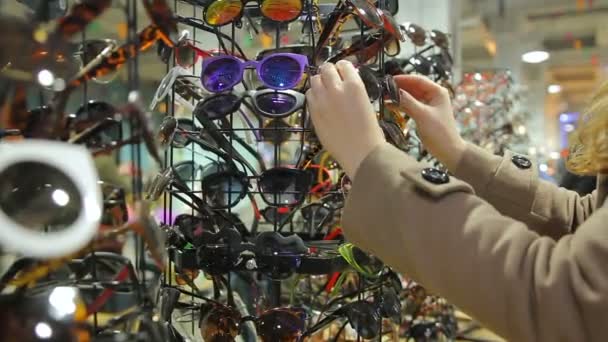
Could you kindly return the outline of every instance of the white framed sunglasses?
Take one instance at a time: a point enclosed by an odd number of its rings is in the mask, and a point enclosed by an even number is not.
[[[59,257],[76,252],[86,246],[95,235],[98,230],[102,214],[103,202],[101,190],[97,183],[98,175],[91,155],[85,147],[59,142],[32,139],[18,142],[0,142],[0,244],[4,250],[32,257],[45,258]]]

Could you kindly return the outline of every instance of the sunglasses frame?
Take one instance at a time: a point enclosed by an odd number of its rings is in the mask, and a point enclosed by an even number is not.
[[[228,55],[221,55],[208,58],[203,61],[201,72],[201,84],[206,90],[212,93],[220,93],[231,89],[239,83],[242,82],[245,69],[255,68],[258,77],[266,87],[276,90],[287,90],[296,86],[301,80],[308,67],[308,56],[291,53],[276,53],[267,56],[259,61],[244,61],[234,56]],[[262,76],[264,74],[261,69],[264,64],[273,58],[277,58],[278,57],[287,57],[297,62],[299,66],[299,77],[289,84],[282,86],[271,86],[265,82]],[[208,88],[205,81],[205,72],[210,65],[215,62],[222,60],[231,60],[238,63],[239,67],[237,72],[237,76],[231,84],[223,86],[225,88],[219,91]]]
[[[306,101],[306,96],[300,92],[293,90],[284,90],[264,89],[258,90],[238,91],[234,90],[227,92],[218,93],[205,98],[201,104],[200,111],[197,111],[196,116],[201,115],[206,112],[203,108],[207,103],[222,97],[234,96],[239,99],[234,102],[233,107],[223,115],[216,117],[209,117],[209,119],[214,120],[221,119],[239,110],[244,99],[248,98],[252,100],[250,101],[257,113],[265,117],[273,119],[278,119],[287,117],[299,110],[302,109]],[[294,105],[288,112],[277,114],[262,110],[257,100],[261,96],[272,93],[281,94],[293,97],[296,100]]]
[[[255,1],[253,0],[240,0],[242,6],[239,14],[229,21],[221,24],[211,24],[208,20],[207,15],[208,9],[216,0],[208,1],[207,2],[204,7],[202,16],[204,23],[212,27],[221,27],[232,23],[239,22],[243,16],[246,6],[247,2]],[[266,16],[262,13],[261,9],[263,2],[269,0],[255,0],[259,7],[263,17],[273,21],[274,22],[287,23],[292,22],[296,20],[300,17],[304,10],[305,1],[303,0],[300,1],[301,7],[300,12],[292,19],[285,21],[278,21],[273,19]]]
[[[82,207],[78,217],[70,226],[61,231],[43,234],[30,228],[22,226],[0,211],[0,240],[6,249],[29,256],[43,258],[49,258],[62,256],[76,252],[86,246],[94,237],[98,229],[102,214],[103,200],[101,190],[97,183],[98,177],[95,165],[88,150],[82,147],[65,143],[34,139],[13,143],[0,143],[0,172],[13,165],[24,162],[36,162],[44,164],[56,169],[68,177],[77,188],[82,199]],[[56,156],[61,156],[59,161]]]

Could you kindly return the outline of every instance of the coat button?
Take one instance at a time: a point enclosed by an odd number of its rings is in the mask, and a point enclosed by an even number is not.
[[[528,159],[527,158],[522,156],[517,155],[512,157],[512,161],[514,165],[520,169],[527,169],[531,168],[532,164],[532,162]]]
[[[424,168],[421,173],[424,179],[432,183],[437,184],[445,184],[449,182],[449,176],[447,173],[435,168]]]

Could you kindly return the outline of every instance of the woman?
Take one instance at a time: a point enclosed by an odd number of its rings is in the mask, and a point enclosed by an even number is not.
[[[594,203],[603,203],[603,194],[584,197],[537,179],[536,166],[525,157],[508,153],[503,157],[494,156],[475,146],[465,143],[457,131],[448,92],[425,78],[417,76],[397,76],[395,80],[401,89],[402,108],[417,124],[418,133],[429,151],[446,166],[454,176],[424,166],[385,142],[362,83],[354,67],[347,61],[323,66],[319,75],[312,77],[307,99],[317,134],[322,142],[354,181],[345,210],[343,226],[350,241],[370,251],[401,272],[405,273],[475,317],[486,326],[511,341],[607,341],[608,335],[605,331],[608,314],[608,208],[594,207]],[[590,108],[590,119],[582,123],[579,139],[586,148],[575,151],[572,160],[575,171],[589,173],[608,169],[607,125],[608,119],[608,85],[604,86]]]

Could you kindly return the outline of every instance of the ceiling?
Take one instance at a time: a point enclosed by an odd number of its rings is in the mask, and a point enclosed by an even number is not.
[[[537,74],[548,84],[558,84],[562,86],[561,96],[567,110],[579,110],[602,80],[607,78],[608,64],[608,0],[461,0],[460,38],[462,43],[463,66],[465,70],[493,67],[521,68],[519,58],[521,53],[534,49],[542,49],[550,52],[551,57],[541,68],[545,71]]]

